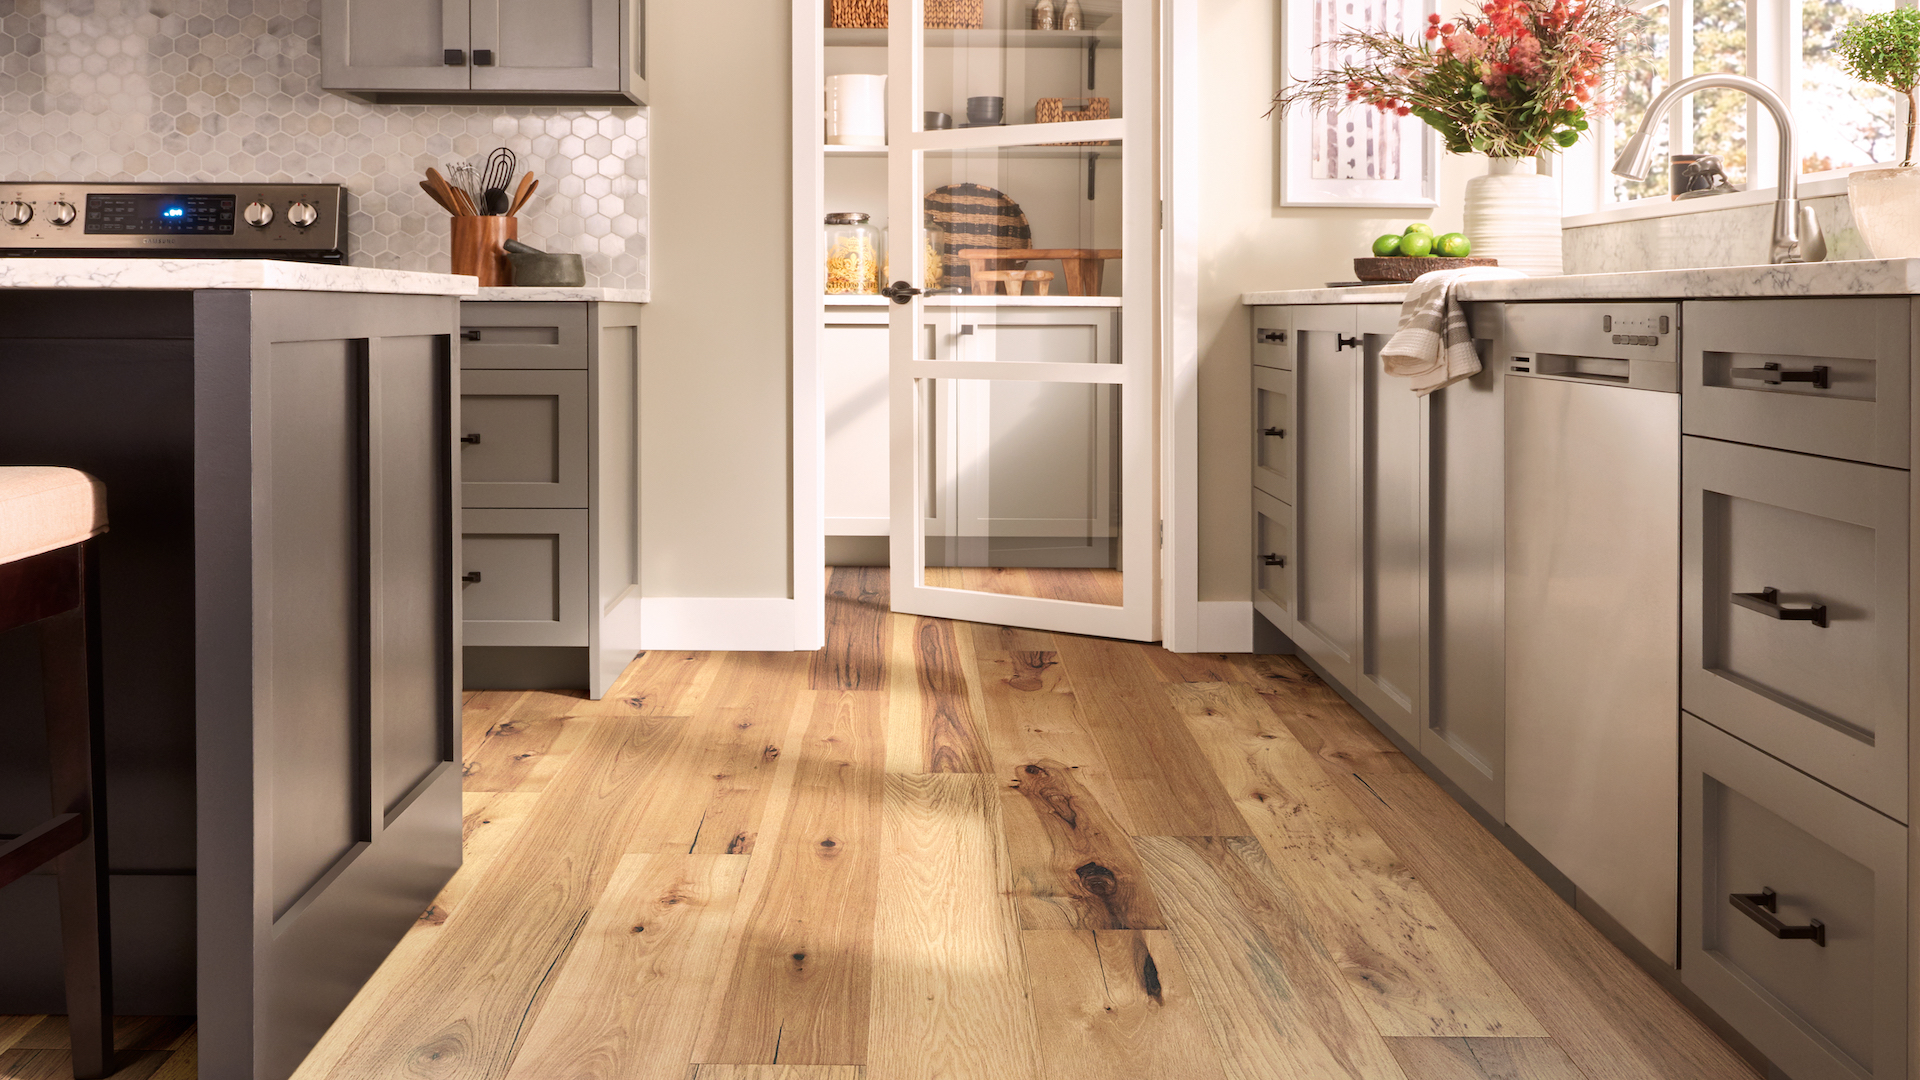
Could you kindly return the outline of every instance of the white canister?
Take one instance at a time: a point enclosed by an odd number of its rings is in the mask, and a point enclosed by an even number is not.
[[[886,75],[845,74],[828,77],[826,87],[826,142],[830,145],[885,146],[887,142],[886,121]]]
[[[1536,158],[1490,158],[1487,175],[1470,179],[1466,186],[1464,209],[1464,231],[1471,243],[1473,256],[1494,257],[1501,267],[1517,270],[1530,276],[1556,276],[1563,273],[1561,208],[1554,177],[1538,174]]]

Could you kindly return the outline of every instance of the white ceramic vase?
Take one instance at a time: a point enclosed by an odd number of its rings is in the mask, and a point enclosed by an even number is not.
[[[1872,255],[1880,259],[1920,258],[1920,168],[1906,167],[1856,171],[1848,175],[1848,199],[1855,226]]]
[[[1530,276],[1551,276],[1563,273],[1560,204],[1554,178],[1538,174],[1536,158],[1489,158],[1487,174],[1467,181],[1463,230],[1471,242],[1473,255],[1494,258],[1501,267],[1517,270]]]

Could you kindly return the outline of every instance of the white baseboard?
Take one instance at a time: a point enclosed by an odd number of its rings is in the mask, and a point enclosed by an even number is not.
[[[1251,651],[1253,647],[1254,608],[1251,601],[1198,601],[1198,646],[1196,651],[1242,653]]]
[[[796,620],[795,601],[787,598],[738,598],[648,597],[641,601],[641,649],[652,650],[742,651],[791,652],[796,648]]]

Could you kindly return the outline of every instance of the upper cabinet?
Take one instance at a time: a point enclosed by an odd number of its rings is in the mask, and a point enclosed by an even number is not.
[[[629,105],[647,103],[645,0],[322,0],[323,87],[376,103]]]

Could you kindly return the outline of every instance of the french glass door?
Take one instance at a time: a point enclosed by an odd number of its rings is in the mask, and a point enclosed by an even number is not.
[[[890,376],[892,605],[895,611],[1082,634],[1156,640],[1158,560],[1154,366],[1157,224],[1152,0],[1053,0],[1051,28],[1033,0],[892,0],[889,21]]]

